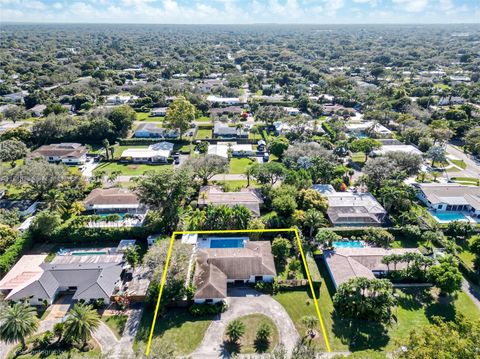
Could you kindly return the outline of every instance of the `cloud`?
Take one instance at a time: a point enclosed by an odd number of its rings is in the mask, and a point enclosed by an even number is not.
[[[429,0],[393,0],[393,2],[397,4],[402,8],[409,12],[420,12],[424,10],[427,6],[429,2]]]

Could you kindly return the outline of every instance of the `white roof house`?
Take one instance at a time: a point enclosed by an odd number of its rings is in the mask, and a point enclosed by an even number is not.
[[[125,161],[140,162],[166,162],[170,156],[172,152],[174,147],[173,143],[165,142],[161,142],[149,146],[148,148],[130,148],[122,152],[121,160]]]
[[[232,152],[232,156],[251,155],[255,155],[255,151],[253,149],[252,145],[248,144],[239,144],[230,142],[228,143],[224,143],[210,144],[208,148],[208,155],[215,155],[223,157],[228,159],[228,154],[229,148]]]
[[[372,151],[372,154],[376,156],[380,156],[390,152],[398,152],[411,153],[415,154],[422,155],[422,153],[417,147],[410,145],[383,145],[381,148],[376,150]]]
[[[368,122],[354,123],[350,123],[346,124],[346,126],[349,132],[351,132],[355,134],[364,133],[368,130],[371,129],[373,133],[374,133],[381,136],[382,137],[390,137],[392,133],[389,129],[382,125],[378,123],[375,123],[371,121],[366,121]]]
[[[224,104],[233,105],[242,103],[242,100],[238,97],[220,97],[213,95],[209,95],[211,96],[207,96],[207,101],[211,103]]]

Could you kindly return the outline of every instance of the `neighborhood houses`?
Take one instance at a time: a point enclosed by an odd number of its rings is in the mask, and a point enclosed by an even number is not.
[[[185,2],[165,2],[163,10],[156,2],[122,2],[83,25],[85,13],[106,6],[103,1],[81,9],[78,4],[52,4],[47,16],[38,16],[47,3],[41,0],[26,11],[41,22],[51,19],[79,22],[75,24],[2,23],[0,64],[0,359],[52,358],[216,358],[315,359],[319,358],[418,359],[437,358],[478,359],[480,330],[480,27],[464,17],[475,10],[458,3],[442,5],[459,24],[421,24],[438,6],[396,0],[389,14],[416,7],[399,25],[336,25],[334,21],[292,25],[269,21],[284,13],[299,19],[343,13],[352,21],[349,11],[385,6],[384,2],[355,1],[354,8],[342,1],[312,8],[310,2],[255,2],[255,10],[246,2],[199,3],[189,10]],[[263,13],[261,24],[237,25],[212,25],[232,18],[220,16],[224,8],[248,22]],[[7,2],[0,4],[14,20],[28,2]],[[149,24],[153,22],[172,22],[179,12],[191,23],[209,21],[210,25]],[[113,15],[121,22],[129,16],[142,25],[94,23]]]

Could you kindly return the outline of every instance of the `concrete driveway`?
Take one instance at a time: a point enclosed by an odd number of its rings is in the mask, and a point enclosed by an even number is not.
[[[230,358],[229,354],[223,350],[222,346],[223,342],[223,336],[228,323],[237,318],[247,315],[259,313],[267,316],[272,319],[276,325],[279,332],[280,341],[285,346],[286,350],[290,353],[299,339],[299,335],[290,317],[281,304],[274,300],[271,296],[262,294],[250,288],[233,288],[228,291],[227,302],[229,306],[227,311],[217,316],[209,326],[202,342],[195,352],[188,357],[197,359],[212,358]]]
[[[446,149],[448,154],[458,159],[463,160],[466,165],[466,169],[460,169],[457,171],[449,171],[448,174],[449,177],[468,177],[478,179],[480,176],[480,165],[469,155],[464,153],[464,152],[449,144],[446,147]]]

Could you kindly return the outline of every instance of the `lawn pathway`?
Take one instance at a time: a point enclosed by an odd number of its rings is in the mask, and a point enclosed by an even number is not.
[[[190,357],[194,359],[215,358],[228,358],[229,354],[224,351],[223,346],[223,336],[228,323],[237,318],[252,314],[260,313],[270,317],[274,322],[279,332],[279,339],[290,354],[299,338],[299,335],[290,317],[281,304],[274,300],[271,296],[262,294],[249,288],[235,288],[228,291],[230,296],[226,299],[229,306],[227,311],[217,316],[210,325],[207,330],[201,344],[197,349]]]
[[[480,290],[465,279],[463,279],[462,284],[462,289],[471,299],[475,304],[479,310],[480,312]]]
[[[130,308],[128,314],[128,318],[125,327],[124,331],[120,340],[115,348],[113,358],[136,358],[133,349],[133,343],[139,326],[144,309],[144,305],[141,303],[134,303]]]

